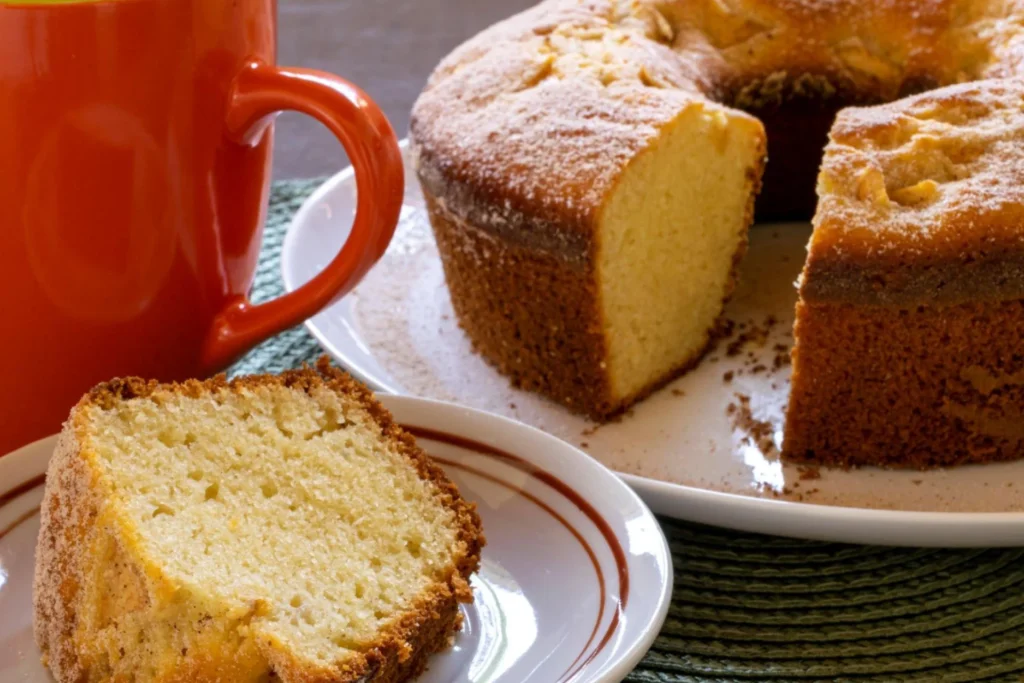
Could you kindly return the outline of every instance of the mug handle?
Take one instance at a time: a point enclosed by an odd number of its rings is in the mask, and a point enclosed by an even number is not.
[[[311,280],[294,291],[257,306],[244,295],[232,300],[215,318],[202,350],[202,364],[209,372],[224,368],[258,343],[313,316],[352,289],[383,254],[394,233],[403,201],[404,171],[397,138],[385,116],[362,90],[342,78],[319,71],[271,66],[256,60],[245,65],[233,83],[226,118],[227,136],[237,144],[253,144],[261,136],[278,112],[289,109],[310,115],[320,121],[341,141],[354,169],[357,188],[357,205],[350,235],[335,258]]]

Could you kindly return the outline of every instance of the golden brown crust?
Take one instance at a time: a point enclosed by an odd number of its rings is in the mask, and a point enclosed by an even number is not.
[[[782,455],[791,460],[846,467],[868,465],[907,468],[923,468],[1014,459],[1024,456],[1024,357],[1021,353],[1020,331],[1024,329],[1024,301],[968,303],[950,307],[920,306],[910,310],[840,303],[799,303],[797,313],[794,371]]]
[[[78,619],[77,610],[83,579],[84,554],[78,550],[85,547],[98,513],[98,504],[92,479],[85,463],[75,457],[75,449],[72,436],[64,431],[59,438],[47,472],[47,493],[41,507],[41,527],[37,545],[37,561],[34,578],[34,633],[43,655],[43,661],[60,683],[87,681],[87,673],[79,659],[74,642]],[[55,566],[59,571],[48,571]]]
[[[542,394],[575,410],[601,416],[613,412],[619,407],[612,398],[603,364],[606,352],[598,305],[592,257],[579,263],[569,262],[547,251],[497,238],[451,215],[425,191],[428,209],[456,316],[477,352],[512,380],[513,384]]]
[[[472,601],[469,578],[479,567],[480,553],[485,541],[476,508],[461,497],[457,488],[364,386],[322,358],[315,367],[269,375],[243,377],[230,381],[221,375],[205,381],[191,380],[178,384],[161,384],[136,378],[116,379],[98,386],[83,397],[67,422],[49,467],[41,521],[34,590],[35,635],[45,663],[60,683],[100,681],[105,662],[92,662],[76,642],[79,621],[88,596],[83,593],[89,567],[97,563],[87,554],[97,546],[96,538],[111,533],[102,520],[102,491],[81,452],[77,436],[83,407],[90,405],[108,408],[120,401],[153,396],[165,390],[193,397],[216,389],[232,390],[271,385],[310,390],[324,385],[361,404],[381,428],[381,437],[391,441],[411,461],[422,479],[434,485],[440,502],[454,513],[463,552],[455,558],[449,574],[420,595],[413,607],[383,629],[378,640],[361,656],[348,661],[341,667],[311,669],[282,648],[268,646],[258,651],[205,657],[203,652],[182,653],[181,664],[165,681],[209,681],[248,680],[256,670],[269,668],[272,677],[304,683],[398,682],[423,670],[430,654],[447,648],[461,623],[457,603]]]

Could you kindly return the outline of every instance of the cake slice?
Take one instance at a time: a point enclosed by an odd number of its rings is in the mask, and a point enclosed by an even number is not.
[[[1020,80],[984,81],[944,88],[886,105],[845,110],[838,115],[817,183],[820,199],[799,292],[791,394],[783,447],[786,458],[826,465],[920,468],[1013,459],[1024,454],[1024,87]]]
[[[48,471],[35,575],[35,633],[45,661],[59,683],[87,681],[295,682],[402,681],[421,672],[430,654],[447,647],[461,622],[457,603],[472,600],[468,579],[477,568],[483,539],[478,516],[453,485],[362,386],[322,361],[317,368],[267,376],[160,384],[130,378],[101,385],[81,400],[66,421]]]

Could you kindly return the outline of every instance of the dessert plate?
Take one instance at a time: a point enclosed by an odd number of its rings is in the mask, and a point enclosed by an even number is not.
[[[400,225],[386,255],[352,293],[309,321],[306,326],[324,348],[355,375],[380,391],[446,400],[514,418],[574,444],[622,476],[658,514],[749,531],[824,540],[903,545],[960,546],[1017,545],[1024,543],[1024,462],[922,472],[867,469],[849,471],[801,468],[782,462],[778,456],[789,385],[789,353],[795,298],[794,282],[800,272],[810,228],[807,224],[761,225],[752,229],[749,252],[742,265],[740,286],[726,310],[726,325],[719,342],[695,369],[638,404],[617,421],[600,426],[534,394],[518,390],[476,355],[456,322],[421,195],[406,154],[407,184]],[[345,238],[355,202],[355,185],[348,169],[331,178],[310,197],[296,215],[283,244],[282,273],[286,289],[294,290],[319,271]]]
[[[421,446],[440,462],[466,498],[478,504],[488,542],[483,552],[481,572],[473,578],[474,604],[463,606],[465,624],[452,649],[433,657],[422,683],[556,681],[617,683],[630,672],[651,645],[665,619],[671,595],[672,567],[666,540],[654,517],[634,492],[598,463],[553,437],[513,421],[453,405],[407,397],[385,396],[382,403],[416,435]],[[50,681],[32,637],[31,583],[44,473],[55,439],[50,436],[0,459],[0,680],[33,683]]]

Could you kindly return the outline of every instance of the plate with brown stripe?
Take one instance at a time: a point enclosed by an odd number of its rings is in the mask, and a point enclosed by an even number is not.
[[[652,644],[666,616],[671,594],[672,568],[667,542],[655,518],[637,495],[607,469],[578,450],[545,433],[512,420],[442,402],[398,396],[382,396],[381,401],[443,467],[465,497],[477,504],[488,540],[479,573],[473,577],[474,602],[464,606],[463,628],[448,651],[434,656],[420,680],[425,683],[551,681],[580,683],[621,681]],[[46,468],[56,439],[54,435],[0,458],[0,680],[36,683],[52,681],[43,665],[32,635],[32,574]]]

